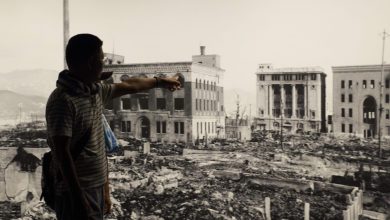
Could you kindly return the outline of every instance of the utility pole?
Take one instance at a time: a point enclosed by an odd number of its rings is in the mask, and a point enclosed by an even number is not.
[[[284,108],[283,101],[282,88],[284,85],[283,86],[280,80],[280,114],[281,118],[280,129],[280,146],[283,151],[283,122]]]
[[[382,53],[381,72],[381,78],[380,85],[379,90],[380,88],[379,111],[378,130],[378,139],[379,137],[378,143],[379,147],[378,152],[378,157],[381,158],[382,156],[382,140],[381,142],[382,136],[382,131],[381,124],[383,108],[382,102],[383,96],[383,84],[384,66],[384,61],[385,43],[386,37],[389,36],[386,32],[384,29],[382,39],[383,40],[382,49]]]
[[[66,57],[65,56],[66,47],[69,37],[69,4],[68,0],[63,0],[63,34],[64,52],[64,69],[67,69]]]

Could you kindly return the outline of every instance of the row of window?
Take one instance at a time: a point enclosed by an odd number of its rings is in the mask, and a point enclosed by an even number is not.
[[[385,97],[385,103],[390,103],[390,94],[386,94]],[[349,94],[348,96],[348,100],[351,104],[353,101],[353,94]],[[343,102],[344,104],[345,100],[345,94],[341,94],[341,102]]]
[[[367,80],[362,80],[362,88],[365,89],[367,88],[368,84]],[[376,88],[375,87],[375,80],[370,80],[370,85],[368,86],[372,89]],[[352,89],[353,85],[353,80],[348,80],[348,89]],[[386,79],[385,82],[385,88],[390,88],[390,80],[388,79]],[[346,82],[345,80],[341,80],[341,87],[342,89],[346,88]],[[356,85],[358,85],[358,82],[356,82]]]
[[[353,94],[349,94],[348,96],[348,100],[351,104],[353,101]],[[341,94],[341,102],[344,103],[345,101],[345,94]]]
[[[166,99],[164,98],[156,98],[156,106],[157,110],[167,110]],[[139,106],[141,110],[149,110],[149,99],[147,98],[139,98],[138,100]],[[184,110],[184,98],[175,98],[174,101],[174,110]],[[122,98],[122,109],[125,110],[131,110],[131,99],[129,98]]]
[[[363,117],[365,119],[375,119],[375,112],[364,112]],[[390,109],[386,109],[385,112],[385,117],[386,119],[390,119]],[[341,108],[341,117],[347,117],[346,114],[346,110],[345,108]],[[353,110],[354,109],[350,108],[348,110],[348,117],[353,117]]]
[[[342,123],[341,126],[341,131],[342,133],[346,133],[346,124]],[[353,124],[349,124],[349,133],[353,133]]]
[[[202,89],[207,90],[216,91],[216,82],[211,82],[204,80],[203,79],[203,84],[201,79],[196,79],[195,84],[195,88],[198,89]]]
[[[216,122],[197,122],[197,134],[203,134],[203,132],[206,133],[215,133],[216,129]]]
[[[165,121],[156,121],[156,133],[159,134],[166,134],[167,132],[167,122]],[[180,122],[176,121],[174,123],[174,133],[177,134],[184,134],[184,122]],[[121,124],[121,131],[124,132],[131,132],[131,121],[122,121]]]
[[[286,81],[297,80],[307,80],[305,79],[316,80],[317,78],[317,74],[272,74],[271,76],[271,80],[273,81],[277,81],[281,80],[281,79]],[[265,75],[263,74],[259,74],[258,76],[258,80],[261,81],[265,81]]]
[[[217,102],[214,100],[208,100],[196,99],[195,105],[195,109],[201,111],[217,111]]]
[[[346,117],[346,109],[342,108],[341,109],[341,117]],[[353,117],[353,109],[351,108],[349,108],[348,115],[348,117]]]

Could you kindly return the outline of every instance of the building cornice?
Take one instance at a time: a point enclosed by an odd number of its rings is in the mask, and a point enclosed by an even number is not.
[[[310,73],[314,73],[325,74],[323,68],[319,67],[300,67],[296,68],[286,68],[268,69],[263,69],[265,70],[259,69],[257,70],[256,74],[299,74],[306,73],[306,74]]]
[[[332,67],[332,72],[335,73],[355,72],[380,72],[382,69],[382,65],[357,65],[355,66],[336,66]],[[390,70],[390,65],[388,64],[386,65],[384,65],[384,70]]]

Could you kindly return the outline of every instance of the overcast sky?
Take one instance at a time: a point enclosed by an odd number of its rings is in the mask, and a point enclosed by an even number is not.
[[[382,42],[380,33],[386,28],[390,33],[390,0],[384,0],[268,0],[91,0],[70,0],[70,36],[80,33],[92,33],[100,37],[104,42],[103,49],[107,52],[113,52],[124,55],[126,63],[177,61],[190,61],[192,55],[199,54],[199,45],[206,45],[206,54],[220,54],[222,68],[226,69],[225,78],[225,88],[238,88],[255,92],[255,74],[258,63],[273,63],[274,67],[322,66],[329,75],[331,66],[346,65],[379,64],[381,60],[381,52]],[[7,72],[18,69],[29,69],[38,68],[58,70],[63,69],[62,0],[13,0],[2,2],[0,8],[0,26],[2,30],[0,46],[0,72]],[[390,40],[387,41],[386,60],[390,60]]]

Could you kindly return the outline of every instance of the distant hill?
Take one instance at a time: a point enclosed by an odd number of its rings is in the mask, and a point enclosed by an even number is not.
[[[46,102],[47,102],[47,98],[40,96],[32,96],[20,94],[11,91],[5,90],[0,90],[0,120],[13,119],[19,117],[19,108],[22,113],[22,117],[30,117],[32,113],[40,115],[44,114]]]
[[[20,94],[29,95],[33,95],[45,97],[49,96],[51,92],[55,87],[56,80],[58,76],[58,71],[53,70],[35,69],[33,70],[18,70],[6,73],[0,73],[0,88],[3,90],[7,90],[16,92]]]

